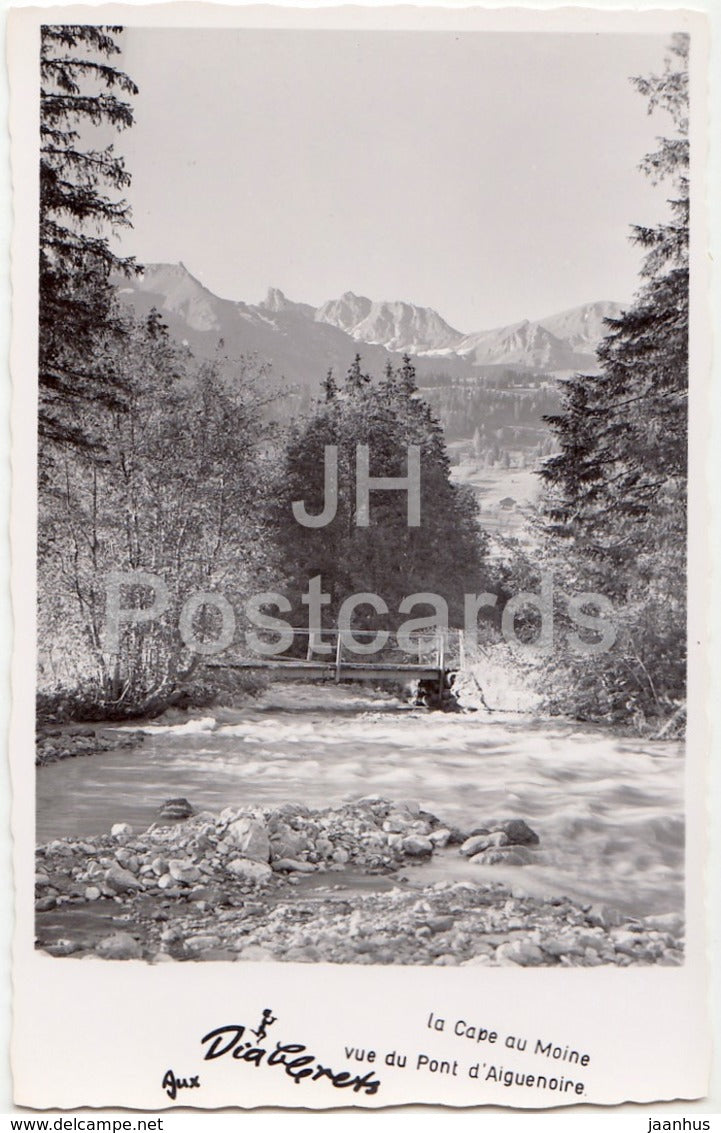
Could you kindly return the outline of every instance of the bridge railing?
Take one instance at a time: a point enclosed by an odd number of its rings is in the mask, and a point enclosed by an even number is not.
[[[271,660],[280,664],[284,662],[328,663],[340,667],[344,665],[372,667],[376,665],[410,665],[441,671],[460,668],[463,662],[463,631],[454,629],[436,629],[412,631],[401,636],[397,631],[380,629],[366,630],[355,628],[351,631],[323,627],[314,629],[294,627],[292,640],[284,649],[267,654],[259,649],[244,651],[242,659],[237,646],[226,651],[218,661],[229,665],[242,660],[249,663],[254,655],[259,659]],[[274,642],[269,630],[269,644]]]

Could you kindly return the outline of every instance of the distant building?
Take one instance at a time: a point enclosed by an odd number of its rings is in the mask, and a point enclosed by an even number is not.
[[[514,498],[508,496],[501,499],[499,503],[499,507],[509,510],[516,508],[516,502]]]

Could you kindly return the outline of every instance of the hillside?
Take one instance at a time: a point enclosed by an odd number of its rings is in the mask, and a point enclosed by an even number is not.
[[[339,374],[345,372],[358,346],[345,332],[329,324],[313,320],[314,308],[288,301],[280,291],[271,288],[264,303],[255,305],[220,298],[208,290],[182,265],[155,264],[146,266],[141,276],[123,282],[119,289],[121,299],[142,315],[154,307],[159,310],[173,337],[189,346],[201,357],[213,356],[222,340],[222,350],[230,356],[253,355],[272,363],[274,374],[289,384],[315,393],[329,367]],[[382,347],[363,347],[364,364],[380,373],[389,355]]]
[[[604,332],[603,318],[619,314],[620,305],[609,302],[592,303],[533,322],[526,320],[504,327],[465,335],[451,327],[435,310],[400,301],[375,301],[350,291],[317,307],[290,300],[278,288],[270,288],[265,299],[257,304],[220,298],[211,292],[182,265],[151,264],[135,279],[121,281],[120,294],[141,314],[156,305],[174,335],[202,355],[213,354],[222,338],[227,354],[256,354],[273,364],[274,373],[303,388],[316,390],[330,366],[338,374],[344,373],[357,350],[362,354],[365,368],[380,373],[389,359],[395,364],[404,351],[414,356],[421,379],[441,372],[452,380],[468,382],[505,367],[536,374],[557,375],[596,368],[595,348]]]

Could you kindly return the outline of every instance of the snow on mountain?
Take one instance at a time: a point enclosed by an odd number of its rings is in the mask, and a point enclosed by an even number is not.
[[[324,322],[337,327],[347,333],[352,334],[354,328],[368,316],[372,306],[371,300],[365,297],[356,295],[351,291],[347,291],[340,298],[328,301],[320,306],[315,313],[315,319],[319,322]]]
[[[182,264],[146,264],[141,276],[118,280],[120,297],[142,317],[154,307],[159,310],[173,337],[188,344],[199,357],[213,357],[220,344],[227,357],[252,356],[271,364],[274,376],[296,386],[316,390],[330,367],[338,375],[344,374],[358,348],[355,340],[337,327],[315,320],[315,307],[288,300],[281,290],[271,288],[265,300],[257,305],[220,298],[208,290]],[[364,362],[372,372],[382,373],[389,354],[381,347],[368,345],[363,348]]]
[[[510,367],[558,374],[596,369],[595,347],[607,331],[603,318],[618,316],[621,306],[609,301],[588,304],[533,322],[525,321],[465,336],[452,328],[435,310],[405,302],[376,301],[348,292],[317,307],[288,299],[279,288],[270,288],[265,299],[256,305],[217,297],[181,264],[147,264],[141,276],[120,282],[121,297],[142,315],[157,306],[174,336],[190,345],[200,356],[212,356],[221,340],[228,356],[253,354],[272,363],[275,374],[311,389],[317,387],[330,366],[338,376],[344,374],[357,350],[369,372],[381,373],[389,359],[397,366],[400,354],[407,351],[416,357],[420,374],[442,371],[461,379],[472,379],[488,367]]]
[[[461,342],[463,336],[447,324],[435,310],[400,301],[372,301],[365,297],[347,291],[340,299],[329,301],[317,309],[315,320],[330,323],[343,329],[357,341],[382,345],[391,351],[419,354],[451,349]]]
[[[407,352],[420,357],[460,357],[475,366],[504,365],[554,372],[594,366],[596,346],[607,331],[603,319],[617,316],[621,309],[619,304],[607,301],[587,304],[534,322],[528,320],[491,330],[465,335],[452,328],[435,310],[404,302],[374,301],[347,291],[338,299],[325,302],[315,313],[315,319],[339,327],[358,342],[378,344],[393,352]]]

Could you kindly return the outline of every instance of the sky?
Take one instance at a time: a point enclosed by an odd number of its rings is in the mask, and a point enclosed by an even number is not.
[[[434,308],[457,330],[471,332],[551,314],[596,299],[628,301],[636,290],[641,253],[628,240],[631,223],[652,223],[664,216],[666,189],[651,186],[637,165],[670,125],[662,112],[651,116],[628,77],[662,70],[667,39],[651,35],[459,32],[129,28],[122,34],[123,54],[117,62],[138,83],[134,125],[115,140],[134,181],[128,193],[135,228],[123,237],[122,250],[145,262],[181,262],[212,291],[224,297],[258,303],[272,285],[293,299],[317,305],[348,290],[377,299],[400,299]]]

